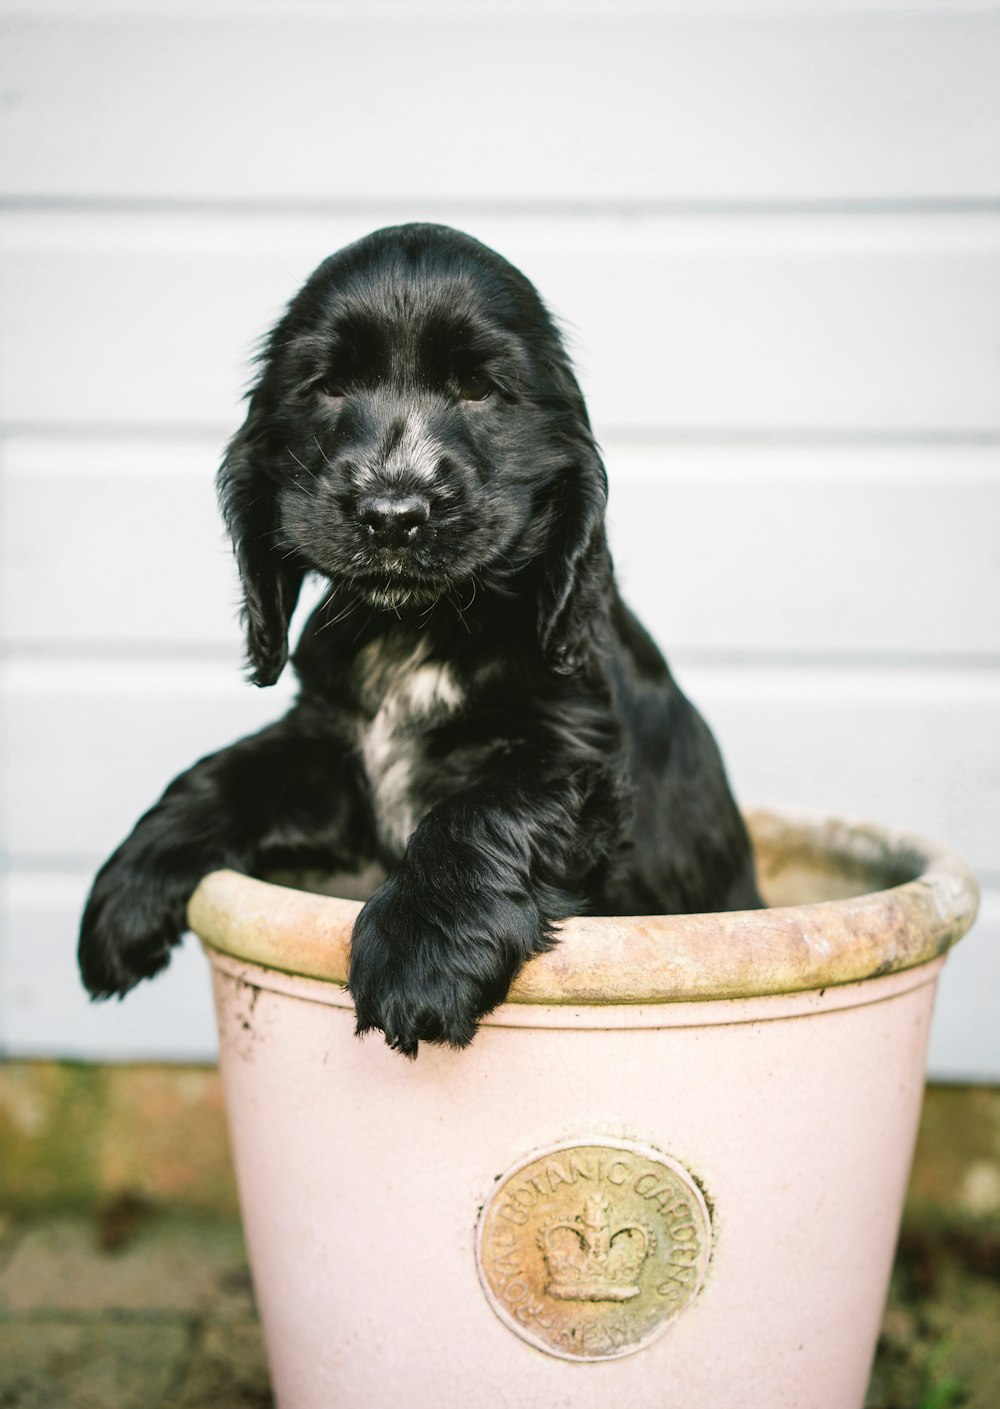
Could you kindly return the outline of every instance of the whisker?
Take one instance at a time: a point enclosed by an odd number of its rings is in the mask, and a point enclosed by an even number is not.
[[[321,457],[324,463],[328,468],[333,469],[334,467],[332,463],[326,455],[316,435],[313,438]]]
[[[468,634],[473,634],[465,618],[461,604],[449,593],[447,594],[449,602],[454,608],[460,621],[465,628]]]
[[[272,546],[276,551],[287,550],[281,554],[283,561],[292,556],[299,551],[299,545],[286,539],[281,539],[277,538],[277,534],[281,530],[271,530],[265,534],[259,535],[255,541],[259,541],[261,538],[270,537],[273,539]]]
[[[356,573],[347,578],[346,589],[351,595],[346,606],[334,617],[324,622],[322,626],[317,629],[317,634],[328,626],[336,624],[342,621],[362,605],[362,600],[356,593],[357,574]],[[343,583],[338,583],[324,605],[328,605],[343,587]]]
[[[364,622],[352,639],[352,645],[355,644],[361,635],[367,628],[376,612],[374,607]]]
[[[300,468],[313,479],[317,478],[315,474],[292,450],[290,446],[286,446],[286,451]],[[308,494],[309,490],[303,490]],[[303,486],[299,485],[300,489]]]
[[[360,604],[359,599],[355,598],[350,601],[337,615],[324,621],[322,625],[317,628],[316,634],[319,634],[328,627],[337,624],[345,619],[355,611]]]

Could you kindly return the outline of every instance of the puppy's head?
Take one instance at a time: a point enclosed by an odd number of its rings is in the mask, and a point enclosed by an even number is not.
[[[592,438],[585,407],[554,324],[530,282],[501,257],[461,232],[434,225],[409,225],[376,232],[325,261],[308,280],[268,339],[245,423],[228,448],[219,476],[221,502],[235,546],[244,590],[249,659],[256,684],[272,684],[286,663],[288,625],[305,572],[316,571],[352,598],[378,609],[423,609],[467,586],[533,596],[542,651],[555,669],[574,669],[593,608],[583,585],[588,569],[605,555],[603,530],[606,478]]]

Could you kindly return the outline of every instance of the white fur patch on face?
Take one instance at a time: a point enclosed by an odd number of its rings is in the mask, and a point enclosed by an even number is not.
[[[369,646],[359,654],[360,694],[365,713],[359,723],[359,745],[371,789],[379,837],[392,852],[400,856],[422,815],[413,788],[414,774],[423,754],[423,737],[427,730],[457,711],[464,701],[464,693],[448,663],[426,661],[427,645],[397,648],[385,637]]]
[[[372,455],[359,466],[356,483],[363,485],[376,481],[385,483],[404,478],[425,483],[433,481],[444,452],[442,445],[431,432],[425,415],[417,409],[407,415],[402,435],[386,456]]]

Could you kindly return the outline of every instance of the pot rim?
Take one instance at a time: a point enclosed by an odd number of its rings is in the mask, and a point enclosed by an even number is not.
[[[824,873],[862,888],[859,894],[759,910],[671,916],[580,916],[558,925],[559,945],[527,962],[515,980],[506,1001],[516,1004],[643,1004],[759,997],[854,983],[909,969],[943,955],[971,927],[978,909],[979,890],[969,867],[948,848],[906,831],[819,814],[759,809],[746,815],[763,880],[796,862],[814,875]],[[344,986],[347,979],[351,932],[362,902],[295,889],[224,869],[205,876],[187,907],[189,926],[210,948],[256,965]]]

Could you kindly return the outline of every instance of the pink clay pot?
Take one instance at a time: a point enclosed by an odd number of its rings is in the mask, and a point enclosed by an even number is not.
[[[870,1375],[919,1116],[933,994],[945,952],[973,923],[978,892],[966,867],[941,847],[879,828],[765,813],[750,818],[768,911],[679,917],[589,918],[566,922],[559,947],[531,963],[465,1052],[423,1046],[415,1063],[391,1053],[377,1035],[359,1042],[344,979],[356,903],[220,872],[205,878],[191,902],[190,919],[213,964],[225,1090],[249,1251],[279,1409],[420,1409],[689,1406],[693,1409],[860,1409]]]

